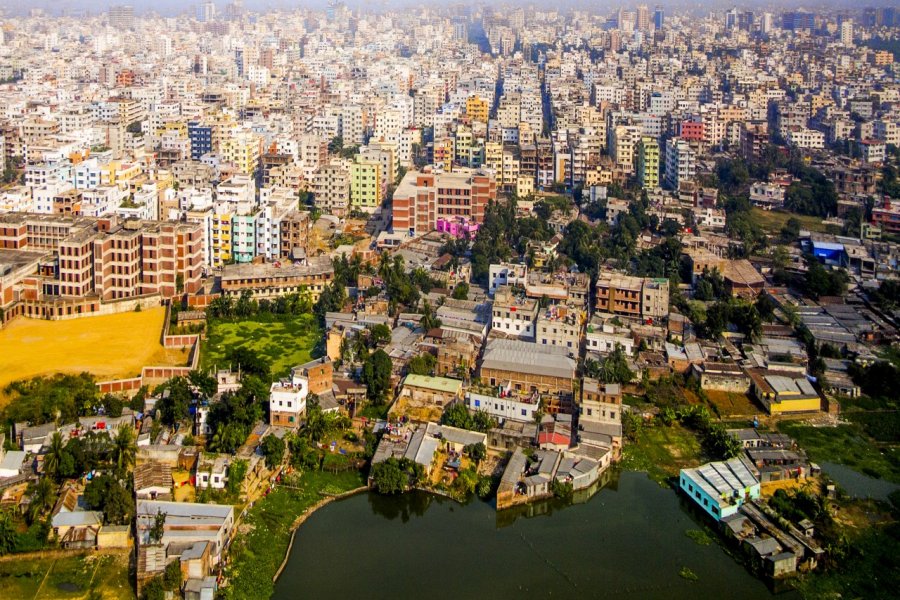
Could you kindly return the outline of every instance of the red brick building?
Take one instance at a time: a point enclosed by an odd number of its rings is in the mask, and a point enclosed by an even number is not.
[[[489,202],[497,197],[496,179],[490,172],[462,169],[451,173],[436,173],[411,171],[406,174],[394,194],[393,201],[392,228],[395,233],[407,232],[414,236],[424,234],[436,229],[438,219],[479,223],[483,221],[485,210]]]

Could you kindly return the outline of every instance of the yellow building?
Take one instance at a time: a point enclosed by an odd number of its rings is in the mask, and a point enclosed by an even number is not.
[[[249,176],[253,176],[258,169],[260,157],[260,142],[258,137],[249,133],[241,133],[224,139],[221,146],[220,152],[225,163],[233,165],[237,173]]]
[[[487,142],[485,145],[485,158],[484,163],[485,167],[493,170],[497,173],[498,177],[502,176],[503,166],[503,144],[496,142]]]
[[[127,184],[131,180],[141,176],[142,170],[139,163],[123,163],[119,161],[111,161],[111,162],[101,166],[101,173],[100,178],[102,186],[112,186],[122,184]]]
[[[517,179],[516,184],[516,195],[520,198],[526,198],[534,194],[535,189],[535,185],[534,177],[527,175],[522,175],[520,174]]]
[[[751,391],[753,395],[766,409],[771,415],[816,412],[821,410],[821,398],[804,375],[793,372],[774,372],[763,369],[750,369],[748,373],[751,379]]]
[[[212,267],[220,267],[224,264],[231,261],[232,257],[232,225],[233,213],[229,211],[223,210],[213,214],[211,225],[211,237],[210,241],[212,262]]]
[[[368,212],[372,212],[380,205],[383,198],[383,193],[381,173],[381,163],[358,158],[351,166],[351,207]]]
[[[466,115],[473,121],[479,121],[484,123],[488,123],[489,109],[487,102],[476,95],[473,95],[468,98],[466,102]]]
[[[642,186],[650,189],[659,187],[660,153],[659,143],[653,138],[645,135],[638,144],[637,155],[637,168],[638,178]]]

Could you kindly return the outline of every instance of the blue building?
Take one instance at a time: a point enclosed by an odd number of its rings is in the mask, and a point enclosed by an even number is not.
[[[735,458],[725,461],[708,463],[697,468],[680,470],[679,488],[700,507],[717,521],[735,514],[744,503],[760,497],[760,483],[751,471],[750,466],[741,458]]]
[[[662,30],[664,25],[665,12],[663,6],[657,5],[654,12],[654,25],[656,30]]]
[[[203,155],[212,152],[212,127],[207,125],[202,125],[196,122],[188,122],[188,133],[191,146],[191,156],[192,160],[199,161]]]
[[[843,245],[838,243],[834,243],[812,240],[811,244],[813,256],[821,263],[832,266],[843,266],[847,264],[847,254]]]

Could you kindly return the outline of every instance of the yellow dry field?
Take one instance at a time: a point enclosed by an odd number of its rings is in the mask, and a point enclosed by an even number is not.
[[[79,373],[85,371],[92,373],[100,380],[138,376],[143,366],[182,365],[187,363],[188,354],[180,350],[165,349],[159,342],[166,310],[160,307],[141,311],[83,318],[64,321],[49,321],[18,318],[0,331],[0,390],[12,381],[56,372]],[[0,402],[4,400],[0,391]]]

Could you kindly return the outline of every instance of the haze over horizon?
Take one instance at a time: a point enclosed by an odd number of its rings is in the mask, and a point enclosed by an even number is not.
[[[740,1],[720,0],[694,2],[686,1],[669,2],[641,1],[618,2],[607,0],[596,2],[581,0],[562,0],[553,4],[556,8],[589,10],[595,12],[611,11],[620,7],[631,8],[640,4],[664,6],[667,10],[691,11],[724,10],[733,7],[764,8],[772,12],[794,8],[805,8],[810,10],[829,9],[859,9],[863,7],[891,6],[891,2],[876,0],[862,4],[843,0],[779,2],[747,0]],[[110,6],[132,5],[138,15],[154,11],[166,17],[193,12],[200,1],[196,0],[86,0],[24,0],[13,2],[0,2],[0,6],[6,14],[21,15],[34,8],[42,9],[52,16],[85,12],[92,14],[104,13]],[[412,0],[347,0],[343,3],[351,8],[371,11],[430,6],[446,8],[457,6],[503,6],[507,5],[540,6],[532,0],[512,0],[496,4],[473,0],[456,0],[448,3]],[[244,9],[255,12],[266,12],[274,10],[325,9],[329,0],[243,0]],[[230,2],[219,0],[214,2],[221,11]]]

